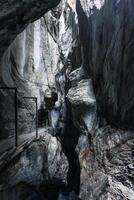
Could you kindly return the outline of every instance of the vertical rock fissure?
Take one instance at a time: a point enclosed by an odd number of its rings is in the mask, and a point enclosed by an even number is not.
[[[78,144],[79,135],[79,131],[75,126],[73,120],[72,112],[71,110],[71,106],[68,100],[67,99],[65,100],[66,104],[66,120],[65,125],[64,134],[60,136],[60,139],[63,151],[66,156],[68,161],[69,167],[67,175],[67,191],[69,195],[69,200],[74,199],[74,200],[79,198],[78,197],[80,189],[80,166],[79,157],[76,151],[76,147]]]

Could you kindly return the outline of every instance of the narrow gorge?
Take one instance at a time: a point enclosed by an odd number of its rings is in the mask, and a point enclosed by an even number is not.
[[[0,200],[122,200],[134,200],[134,108],[134,62],[133,58],[134,42],[134,24],[134,0],[128,0],[16,0],[0,0],[0,78]]]

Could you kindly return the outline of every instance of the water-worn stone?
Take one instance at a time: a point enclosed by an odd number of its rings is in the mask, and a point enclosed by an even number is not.
[[[133,48],[133,40],[132,35],[134,27],[132,23],[134,16],[133,11],[134,5],[133,1],[103,0],[92,1],[82,0],[77,0],[77,10],[79,25],[80,37],[83,53],[83,66],[86,72],[93,82],[93,86],[97,107],[97,114],[99,117],[98,126],[93,129],[92,139],[90,142],[88,135],[80,138],[78,145],[78,149],[81,167],[81,184],[80,197],[85,200],[92,199],[90,200],[117,199],[125,199],[134,200],[134,188],[133,165],[133,150],[134,146],[133,121],[133,78],[133,60],[132,56]],[[81,126],[79,131],[82,131]]]
[[[0,187],[0,198],[1,200],[5,200],[9,198],[9,194],[7,191],[11,188],[13,189],[11,190],[18,190],[19,184],[23,183],[25,188],[25,185],[29,185],[29,187],[35,187],[39,192],[39,189],[42,183],[45,184],[50,182],[51,184],[57,180],[62,183],[65,184],[67,183],[67,179],[66,179],[68,167],[68,163],[66,158],[62,151],[61,145],[60,144],[56,138],[51,136],[50,134],[46,133],[45,137],[37,141],[32,142],[21,154],[16,157],[9,163],[7,168],[6,168],[1,172]],[[18,200],[19,200],[23,199],[18,197]],[[5,199],[3,198],[5,195]],[[14,195],[14,199],[16,199],[15,197]],[[6,197],[6,191],[7,195]]]
[[[67,97],[70,102],[72,107],[73,117],[75,124],[79,129],[81,133],[89,135],[93,134],[92,133],[92,129],[94,129],[97,124],[97,114],[96,105],[96,101],[93,90],[92,85],[92,80],[90,79],[85,79],[81,80],[79,79],[81,78],[76,76],[76,80],[74,81],[73,79],[73,85],[75,82],[76,86],[71,88],[70,88],[68,92]],[[73,77],[72,79],[71,77],[71,83],[72,81]]]
[[[81,43],[83,47],[84,62],[84,66],[89,74],[92,78],[94,87],[95,95],[97,99],[99,111],[106,119],[108,123],[112,124],[117,127],[122,128],[129,129],[133,129],[134,121],[133,123],[134,115],[134,86],[133,88],[134,83],[133,78],[134,74],[133,67],[133,62],[134,40],[132,36],[134,31],[134,27],[133,23],[134,17],[134,4],[133,0],[128,1],[126,0],[121,1],[117,0],[95,0],[97,1],[89,0],[77,0],[77,7],[80,35]]]
[[[49,1],[44,0],[40,1],[41,0],[29,0],[31,1],[24,0],[17,2],[14,0],[9,2],[8,0],[2,1],[4,0],[1,0],[0,3],[0,8],[1,12],[0,17],[0,45],[0,58],[2,55],[8,47],[18,34],[24,30],[28,24],[38,19],[49,10],[57,5],[60,1],[61,0],[47,0]]]
[[[29,103],[24,100],[22,102],[22,96],[37,96],[40,104],[47,100],[47,105],[49,112],[48,118],[55,135],[60,139],[63,150],[67,157],[67,161],[62,153],[61,146],[56,138],[49,136],[45,142],[34,143],[13,163],[6,168],[2,178],[2,187],[14,186],[7,189],[7,194],[0,193],[6,195],[10,193],[13,200],[13,193],[18,191],[19,195],[23,190],[27,192],[32,191],[33,195],[31,198],[42,198],[41,194],[35,188],[31,188],[31,183],[37,186],[41,184],[41,188],[40,192],[45,191],[43,196],[48,200],[63,199],[78,199],[78,193],[82,200],[96,200],[115,199],[123,200],[125,199],[134,200],[134,136],[133,131],[134,125],[133,121],[134,117],[133,63],[133,34],[134,4],[133,0],[80,0],[74,1],[70,0],[66,1],[62,0],[58,7],[48,13],[35,23],[28,26],[26,30],[20,35],[16,39],[5,53],[5,50],[16,36],[20,32],[32,21],[38,18],[52,6],[56,5],[58,1],[50,1],[46,2],[36,1],[22,1],[17,3],[14,0],[14,6],[7,15],[10,6],[9,2],[0,2],[3,10],[0,17],[3,21],[0,26],[1,45],[0,48],[0,56],[3,55],[0,66],[0,83],[7,86],[18,86],[19,120],[23,120],[34,119],[35,115],[34,111],[35,107],[34,101]],[[11,118],[14,112],[13,97],[13,93],[10,101],[8,92],[2,91],[0,98],[0,102],[2,102],[2,112],[0,112],[1,125],[1,138],[11,135],[11,130],[14,124]],[[11,125],[4,124],[5,119],[5,115],[11,108],[11,112],[7,116]],[[25,123],[19,123],[19,126],[23,132]],[[66,192],[64,183],[66,179],[66,174],[68,187]],[[78,23],[75,7],[77,3]],[[68,173],[66,172],[68,159],[69,169]],[[52,98],[53,91],[56,95],[56,98]],[[26,128],[33,127],[34,122]],[[5,173],[9,178],[5,180]],[[22,184],[21,181],[25,182],[29,185]],[[2,134],[6,132],[8,128],[8,134]],[[60,183],[56,181],[62,179]],[[6,20],[7,26],[4,25]],[[28,111],[31,112],[29,117]]]
[[[84,104],[86,106],[89,106],[95,103],[96,101],[94,96],[93,93],[91,86],[92,86],[90,82],[92,81],[89,79],[87,79],[85,80],[80,81],[76,87],[69,89],[69,91],[67,95],[68,98],[71,103],[77,107],[79,105],[83,105],[84,108]]]
[[[32,132],[35,128],[35,113],[36,109],[34,100],[23,99],[23,97],[38,97],[38,109],[41,104],[53,104],[51,105],[44,105],[49,111],[49,125],[53,126],[54,130],[58,126],[59,120],[59,115],[62,119],[62,110],[64,106],[65,82],[65,78],[66,74],[70,69],[68,70],[66,66],[69,62],[70,64],[71,54],[77,46],[77,37],[78,33],[76,30],[76,21],[74,12],[64,0],[58,5],[58,7],[49,12],[44,16],[40,19],[27,27],[15,40],[4,54],[1,60],[0,65],[0,85],[10,87],[17,87],[18,91],[18,124],[19,134],[26,132]],[[3,138],[15,133],[14,132],[14,91],[0,90],[0,119],[4,122],[0,124],[1,132],[0,137]],[[53,93],[56,93],[57,97],[53,101]],[[64,55],[63,49],[67,49],[68,53]],[[51,116],[54,112],[55,117]]]

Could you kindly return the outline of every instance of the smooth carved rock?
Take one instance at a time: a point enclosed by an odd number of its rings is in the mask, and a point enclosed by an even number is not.
[[[133,23],[134,19],[134,1],[132,0],[129,1],[125,0],[99,0],[95,1],[91,0],[90,1],[84,0],[77,0],[77,10],[79,23],[80,33],[80,37],[83,47],[84,59],[85,65],[89,75],[92,76],[95,93],[98,102],[98,106],[101,113],[106,119],[108,123],[112,123],[116,127],[128,129],[134,128],[134,116],[134,78],[134,71],[133,69],[134,65],[133,61],[134,43],[134,39],[132,36],[134,31],[134,27]]]
[[[56,138],[51,136],[50,134],[46,133],[44,137],[40,138],[38,141],[33,141],[31,144],[12,160],[9,163],[7,168],[5,167],[1,173],[0,188],[0,199],[3,200],[8,199],[10,194],[8,192],[10,189],[12,198],[10,199],[15,199],[15,193],[12,194],[13,190],[19,191],[16,187],[22,183],[30,189],[29,187],[31,184],[31,187],[36,187],[36,190],[40,188],[42,184],[46,185],[50,183],[50,184],[55,183],[55,180],[59,180],[59,182],[66,184],[67,179],[66,179],[68,167],[68,164],[67,159],[64,154],[61,147],[60,143]],[[18,197],[19,200],[22,199]],[[20,191],[21,192],[24,190]]]
[[[64,115],[62,111],[64,102],[63,98],[65,91],[64,91],[66,68],[64,64],[66,62],[67,64],[70,59],[69,55],[74,51],[75,46],[77,46],[77,37],[75,37],[75,34],[79,35],[76,31],[76,27],[75,14],[65,1],[61,1],[59,5],[54,9],[45,14],[42,18],[31,24],[20,34],[16,38],[6,51],[3,56],[0,63],[0,85],[3,86],[14,87],[14,86],[18,88],[18,99],[19,107],[18,111],[19,115],[18,117],[19,125],[18,124],[19,133],[30,132],[35,129],[35,102],[31,100],[24,99],[21,97],[26,96],[31,97],[36,96],[38,99],[38,109],[42,103],[47,105],[43,105],[53,111],[49,114],[49,120],[53,127],[56,127],[59,120],[59,116]],[[0,90],[0,118],[3,123],[0,124],[1,131],[0,136],[1,138],[5,138],[14,133],[14,91],[5,91]],[[64,56],[62,52],[62,48],[68,49],[68,54],[66,58]],[[54,91],[57,95],[57,97],[53,99],[52,94]],[[54,105],[57,100],[58,108]],[[67,41],[70,40],[68,48]],[[56,116],[53,117],[53,112]],[[10,36],[9,32],[7,36]],[[63,36],[66,35],[66,38]]]
[[[81,105],[83,105],[90,106],[90,105],[95,103],[96,102],[93,92],[92,88],[90,88],[91,84],[91,80],[89,79],[84,80],[80,81],[76,87],[69,89],[69,91],[67,95],[68,98],[72,105],[76,106]]]
[[[72,71],[70,78],[71,84],[72,84],[77,86],[70,88],[68,92],[67,97],[71,104],[72,108],[73,118],[75,125],[79,128],[80,132],[89,136],[94,133],[92,131],[97,125],[97,114],[96,101],[93,90],[92,84],[92,80],[90,79],[83,79],[84,75],[83,72],[81,77],[79,73],[78,72],[76,78],[74,78],[74,74],[77,74],[75,73],[79,71],[77,70],[73,72]]]
[[[29,0],[31,1],[25,0],[18,1],[14,0],[12,1],[4,0],[6,1],[0,0],[0,11],[1,9],[0,18],[0,58],[5,51],[18,34],[24,30],[28,24],[38,19],[49,10],[57,5],[60,1],[61,0]]]
[[[69,76],[69,82],[71,87],[73,87],[77,86],[78,83],[82,80],[88,78],[88,77],[84,72],[83,68],[81,67],[79,68],[78,68],[70,73]]]

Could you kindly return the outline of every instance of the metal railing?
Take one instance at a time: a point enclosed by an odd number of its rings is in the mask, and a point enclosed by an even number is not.
[[[14,90],[14,98],[15,112],[14,117],[15,115],[15,146],[18,147],[18,97],[17,99],[18,95],[18,91],[16,87],[0,87],[0,90]],[[36,97],[22,97],[25,99],[31,99],[35,101],[36,105],[36,138],[38,138],[38,98]]]

